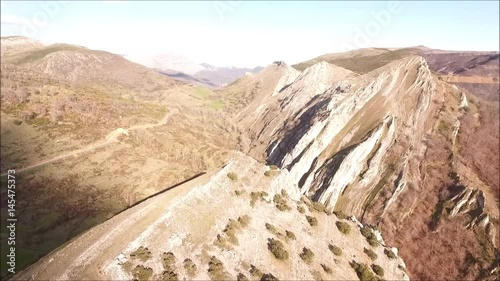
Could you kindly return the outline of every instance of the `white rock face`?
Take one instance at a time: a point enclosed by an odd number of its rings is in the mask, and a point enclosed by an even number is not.
[[[332,208],[339,202],[340,197],[350,198],[353,214],[359,213],[368,194],[381,179],[388,165],[387,154],[397,139],[404,139],[407,144],[393,196],[388,204],[389,206],[404,188],[408,179],[414,177],[408,173],[410,166],[415,165],[413,158],[414,150],[421,154],[421,139],[423,135],[422,122],[427,116],[427,112],[435,87],[431,74],[426,62],[420,57],[410,57],[392,63],[370,73],[357,77],[352,74],[325,63],[319,63],[306,70],[288,87],[282,91],[288,93],[281,109],[295,112],[284,123],[283,127],[274,131],[276,140],[268,147],[268,161],[289,170],[289,180],[297,184],[303,194],[311,195],[313,200],[321,202]],[[345,80],[336,82],[328,75],[337,72]]]
[[[294,79],[293,83],[284,89],[280,89],[283,93],[285,97],[285,101],[281,104],[281,108],[286,108],[291,111],[295,112],[301,108],[315,96],[324,93],[335,82],[356,76],[356,74],[350,71],[323,61],[315,64],[312,66],[306,69],[298,76]]]
[[[354,181],[356,177],[360,174],[364,166],[358,163],[365,163],[376,144],[380,139],[383,132],[384,126],[380,126],[367,140],[360,144],[345,157],[326,190],[321,194],[318,201],[328,206],[335,205],[340,195],[349,184]]]
[[[289,85],[296,80],[296,79],[300,74],[300,72],[291,67],[286,67],[283,72],[272,94],[272,96],[273,96],[277,95],[280,91],[280,90]]]
[[[309,102],[313,99],[322,95],[335,84],[340,83],[337,87],[343,88],[341,81],[357,75],[348,70],[333,65],[326,62],[320,62],[308,68],[301,73],[281,62],[277,62],[263,70],[263,72],[269,72],[279,70],[281,74],[278,83],[274,84],[271,94],[255,101],[259,104],[249,107],[252,112],[245,112],[241,115],[245,116],[245,120],[241,121],[249,124],[244,127],[252,127],[250,135],[252,139],[257,140],[261,143],[270,143],[270,137],[287,125],[285,121],[292,118]],[[263,80],[263,88],[265,88],[266,80]],[[267,74],[267,81],[271,75]]]
[[[462,92],[461,95],[461,101],[459,107],[459,108],[463,109],[461,108],[467,108],[469,105],[468,100],[466,94]]]

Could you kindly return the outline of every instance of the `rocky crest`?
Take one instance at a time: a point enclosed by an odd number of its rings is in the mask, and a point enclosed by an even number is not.
[[[409,166],[417,164],[410,162],[423,133],[422,120],[426,118],[426,112],[435,87],[425,61],[419,57],[412,57],[388,65],[377,71],[366,76],[361,76],[335,83],[322,93],[313,97],[307,105],[285,121],[286,125],[276,132],[274,141],[267,149],[268,161],[290,171],[291,180],[304,193],[334,209],[341,196],[351,204],[345,203],[350,212],[360,215],[364,201],[388,169],[400,168],[400,179],[394,193],[402,190],[407,177],[419,177],[409,174]],[[389,157],[387,151],[395,143],[400,143],[400,150],[406,155],[402,161],[396,163]]]

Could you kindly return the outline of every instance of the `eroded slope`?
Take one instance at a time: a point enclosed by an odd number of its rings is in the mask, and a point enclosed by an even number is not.
[[[288,170],[286,179],[304,194],[334,210],[356,215],[364,222],[379,226],[402,250],[403,256],[409,259],[409,271],[414,278],[432,279],[493,278],[498,272],[498,206],[497,189],[478,167],[472,166],[462,150],[465,137],[461,130],[461,120],[467,120],[465,130],[471,130],[471,124],[481,124],[477,106],[468,102],[467,95],[455,87],[441,81],[432,74],[426,61],[422,57],[412,56],[388,64],[364,75],[334,83],[324,92],[311,98],[307,104],[288,117],[282,127],[273,130],[272,141],[266,149],[266,161]],[[265,130],[268,123],[254,123],[254,130]],[[253,146],[255,156],[261,147]]]
[[[376,276],[372,267],[386,280],[408,280],[403,262],[397,255],[397,250],[387,246],[374,230],[364,228],[354,220],[341,219],[330,213],[323,212],[321,205],[312,204],[306,197],[300,200],[287,192],[286,183],[274,174],[287,172],[272,169],[272,175],[267,173],[271,169],[240,153],[235,153],[228,164],[216,173],[201,179],[193,185],[182,185],[149,200],[89,231],[59,250],[52,253],[14,278],[23,279],[29,278],[42,279],[138,279],[142,280],[155,279],[241,279],[245,277],[251,280],[273,277],[284,280],[317,279],[353,280],[357,278],[356,269],[366,275]],[[371,238],[370,243],[362,233]],[[81,251],[83,244],[87,250]]]

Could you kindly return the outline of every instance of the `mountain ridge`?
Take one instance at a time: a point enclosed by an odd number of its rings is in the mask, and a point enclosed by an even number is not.
[[[204,87],[174,81],[155,70],[128,61],[117,55],[68,45],[35,46],[28,42],[16,52],[2,54],[2,104],[2,172],[13,165],[20,168],[85,146],[109,137],[108,145],[30,169],[31,177],[20,176],[21,195],[30,205],[22,205],[20,222],[29,232],[18,234],[19,250],[29,254],[31,248],[47,254],[13,278],[131,279],[190,278],[209,279],[260,278],[299,279],[364,279],[475,279],[494,280],[498,273],[498,187],[494,173],[497,169],[498,111],[494,90],[498,58],[493,54],[420,53],[422,46],[396,50],[380,48],[320,56],[321,60],[304,62],[302,72],[278,60],[256,73],[248,73],[226,86],[212,91]],[[208,170],[207,174],[136,204],[168,186]],[[39,259],[40,255],[31,258],[20,268]]]

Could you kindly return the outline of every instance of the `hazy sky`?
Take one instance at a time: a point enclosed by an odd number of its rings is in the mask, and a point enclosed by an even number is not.
[[[424,45],[433,48],[455,50],[499,50],[499,1],[480,2],[452,1],[434,2],[428,1],[350,2],[328,1],[312,2],[273,2],[213,1],[195,2],[93,1],[77,2],[72,1],[46,2],[2,1],[1,28],[2,36],[13,35],[24,35],[50,43],[61,42],[81,45],[94,49],[98,49],[135,56],[148,56],[164,53],[175,53],[184,55],[198,62],[206,62],[216,65],[252,66],[267,65],[275,60],[282,60],[290,64],[312,58],[322,54],[366,47],[401,47]]]

